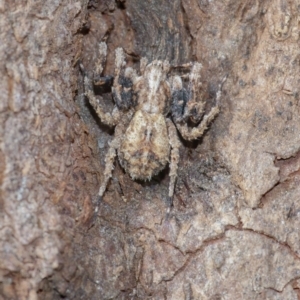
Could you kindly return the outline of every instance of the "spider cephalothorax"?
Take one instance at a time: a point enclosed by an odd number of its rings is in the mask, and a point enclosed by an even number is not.
[[[203,133],[209,124],[219,112],[218,106],[213,107],[208,114],[203,116],[205,101],[197,98],[201,87],[200,76],[201,64],[192,62],[188,88],[184,88],[181,78],[177,76],[169,77],[170,65],[168,61],[155,60],[149,64],[145,58],[141,58],[139,75],[134,69],[126,66],[123,48],[116,48],[115,71],[112,91],[115,107],[111,113],[105,112],[93,92],[93,86],[89,78],[85,75],[85,93],[103,123],[115,127],[115,134],[113,139],[110,143],[108,152],[105,158],[105,165],[104,178],[99,191],[99,198],[103,196],[112,173],[115,157],[118,156],[121,165],[133,179],[148,180],[165,168],[169,163],[170,169],[169,197],[172,203],[179,159],[179,141],[177,133],[177,128],[184,139],[191,140],[199,138]],[[108,47],[102,41],[99,45],[99,63],[96,68],[99,82],[107,82],[104,77],[101,77]],[[192,128],[186,124],[189,119],[200,124]],[[216,97],[218,103],[220,96],[220,89]]]

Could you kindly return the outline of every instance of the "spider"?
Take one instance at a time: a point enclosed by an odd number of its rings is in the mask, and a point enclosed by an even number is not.
[[[170,178],[168,196],[170,207],[172,206],[179,159],[179,148],[180,144],[177,129],[185,140],[193,140],[202,136],[209,124],[219,112],[218,106],[223,80],[216,95],[216,105],[204,116],[205,101],[201,99],[197,100],[201,86],[200,77],[201,64],[196,62],[190,64],[191,70],[188,76],[189,82],[187,90],[183,86],[182,79],[178,76],[169,76],[170,65],[167,60],[155,60],[149,63],[146,58],[141,58],[139,74],[132,67],[126,67],[125,54],[123,48],[116,48],[115,53],[115,63],[114,78],[109,76],[103,77],[102,73],[107,54],[107,44],[102,41],[99,45],[99,59],[97,63],[94,81],[84,74],[85,95],[101,120],[106,125],[115,127],[114,137],[110,143],[105,159],[104,179],[99,189],[98,206],[103,196],[114,168],[114,159],[118,156],[120,164],[133,180],[139,179],[144,181],[149,180],[165,168],[168,163],[170,170],[169,174]],[[111,88],[115,105],[111,113],[105,112],[100,102],[95,96],[93,89],[94,85],[104,86],[112,84]],[[187,125],[189,121],[197,124],[193,127]]]

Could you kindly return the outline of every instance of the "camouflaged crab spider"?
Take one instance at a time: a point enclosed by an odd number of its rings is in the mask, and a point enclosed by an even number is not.
[[[187,89],[183,87],[182,79],[178,76],[168,76],[171,67],[167,60],[155,60],[149,63],[145,57],[141,59],[139,72],[130,67],[126,67],[125,54],[123,48],[116,48],[115,53],[115,67],[113,84],[111,88],[115,105],[111,113],[105,112],[99,100],[94,96],[93,83],[86,75],[84,79],[85,94],[102,122],[109,126],[115,126],[114,138],[109,144],[109,149],[106,155],[104,177],[99,192],[99,200],[103,196],[114,167],[114,159],[118,156],[120,164],[133,180],[149,180],[165,168],[168,163],[170,170],[169,174],[170,178],[168,198],[171,206],[176,181],[179,158],[179,141],[177,129],[185,140],[193,140],[201,137],[211,121],[215,118],[219,111],[218,106],[223,80],[216,95],[216,105],[204,116],[205,100],[198,99],[201,86],[200,76],[201,64],[196,62],[190,64],[191,70],[188,76],[189,82]],[[107,53],[107,44],[102,41],[99,45],[99,58],[96,70],[100,84],[107,83],[113,77],[101,77]],[[192,127],[186,123],[190,120],[199,125]]]

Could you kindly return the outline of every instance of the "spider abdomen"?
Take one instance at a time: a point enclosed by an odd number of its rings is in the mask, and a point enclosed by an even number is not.
[[[170,146],[168,142],[168,132],[165,117],[160,113],[149,113],[139,110],[138,109],[133,117],[122,139],[119,151],[119,159],[121,164],[125,170],[133,179],[150,180],[152,176],[159,173],[163,169],[164,169],[169,160],[170,150]]]

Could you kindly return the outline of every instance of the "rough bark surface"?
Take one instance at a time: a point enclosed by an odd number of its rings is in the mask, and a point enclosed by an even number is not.
[[[0,1],[0,138],[0,299],[124,299],[300,299],[300,237],[299,233],[300,191],[300,126],[299,101],[300,71],[299,38],[300,0],[242,0],[208,1],[204,0],[164,1],[157,0],[97,1]],[[173,209],[167,218],[168,170],[146,183],[133,182],[117,163],[96,219],[91,218],[104,167],[104,157],[114,131],[102,125],[83,95],[82,78],[76,63],[79,59],[89,72],[93,71],[98,52],[98,42],[107,40],[109,52],[104,74],[113,74],[114,48],[121,46],[126,50],[128,63],[138,67],[140,57],[167,59],[175,65],[197,60],[203,64],[203,84],[210,107],[220,81],[227,75],[221,102],[221,112],[200,141],[188,143],[182,141],[179,170]],[[105,94],[103,104],[109,111],[112,107],[111,94]]]

